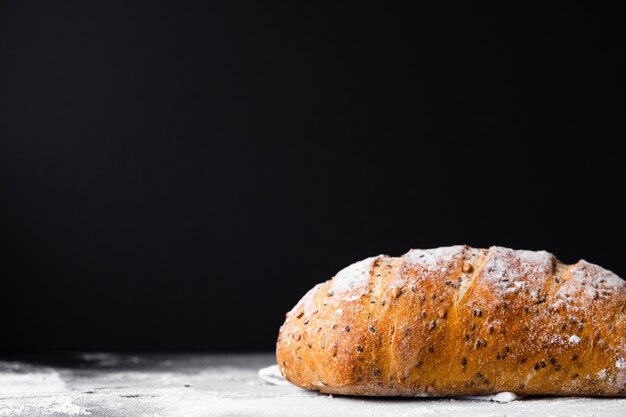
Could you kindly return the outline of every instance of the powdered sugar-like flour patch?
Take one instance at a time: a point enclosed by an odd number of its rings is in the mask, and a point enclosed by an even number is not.
[[[259,369],[258,374],[259,378],[268,383],[272,385],[284,386],[288,386],[293,385],[283,377],[277,364]]]
[[[463,252],[464,246],[456,245],[457,246],[442,247],[431,249],[412,249],[404,255],[405,262],[409,265],[418,266],[431,271],[445,271],[449,262],[456,256]]]
[[[355,263],[343,269],[336,274],[332,281],[332,289],[333,293],[338,294],[355,290],[364,290],[369,282],[371,270],[374,262],[381,255],[374,257],[370,257]]]
[[[509,403],[520,399],[521,397],[511,392],[501,392],[496,394],[491,395],[477,396],[472,396],[462,397],[462,398],[480,401],[487,401],[501,403]]]
[[[70,416],[91,414],[89,411],[73,402],[71,392],[55,370],[48,372],[8,373],[0,373],[0,393],[2,398],[0,402],[0,416],[25,415],[66,415]]]
[[[568,340],[570,344],[575,345],[579,344],[581,340],[581,339],[579,336],[575,335],[571,335]]]
[[[495,290],[499,291],[501,295],[515,292],[521,288],[525,288],[530,285],[538,288],[540,283],[544,276],[552,270],[553,255],[545,251],[515,250],[496,246],[490,248],[483,270],[483,276],[491,282]],[[532,290],[531,297],[538,296],[536,290]]]

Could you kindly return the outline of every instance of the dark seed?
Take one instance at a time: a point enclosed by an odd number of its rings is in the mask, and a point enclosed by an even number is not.
[[[369,326],[369,331],[373,333],[375,333],[376,332],[376,328],[373,326]]]
[[[466,365],[467,361],[465,357],[462,357],[460,361],[461,365],[464,366]]]
[[[571,356],[571,360],[574,361],[576,361],[578,359],[578,355],[576,354],[575,354]]]
[[[464,336],[464,340],[467,341],[469,340],[469,334],[465,334]]]
[[[345,333],[346,332],[350,332],[350,327],[346,325],[344,328]]]
[[[483,316],[482,315],[482,311],[479,307],[475,307],[473,311],[474,318],[475,317]]]
[[[363,350],[364,350],[362,346],[358,345],[357,344],[356,349],[358,352],[363,352]]]
[[[543,361],[540,362],[541,368],[545,368],[546,367],[546,363]]]
[[[436,326],[436,321],[434,320],[432,320],[429,325],[429,330],[433,330]]]

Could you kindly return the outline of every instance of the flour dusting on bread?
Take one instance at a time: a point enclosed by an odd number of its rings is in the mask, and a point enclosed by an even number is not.
[[[371,270],[374,263],[381,255],[373,257],[370,257],[358,262],[354,263],[338,272],[332,280],[332,286],[329,291],[340,296],[344,293],[349,292],[353,292],[353,294],[348,296],[348,300],[358,299],[360,296],[366,289],[370,279]]]
[[[465,246],[459,245],[454,246],[434,248],[435,249],[412,249],[403,256],[406,264],[420,267],[432,271],[445,271],[448,265],[453,258],[460,255],[464,250]]]

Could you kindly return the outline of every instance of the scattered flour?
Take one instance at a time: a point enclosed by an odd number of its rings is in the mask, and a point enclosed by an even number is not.
[[[381,255],[375,257],[371,257],[355,263],[343,269],[336,274],[332,281],[332,286],[331,291],[336,294],[339,294],[351,291],[356,291],[356,292],[364,290],[368,285],[373,264]],[[344,298],[348,301],[360,298],[360,294],[356,294],[349,298]]]
[[[522,288],[530,287],[531,291],[531,297],[538,297],[536,290],[541,287],[544,275],[551,272],[554,258],[553,255],[545,251],[514,250],[508,248],[493,246],[489,250],[483,269],[483,277],[492,283],[494,290],[499,291],[501,295],[517,291]]]
[[[575,345],[579,344],[581,340],[581,338],[580,337],[576,335],[571,335],[568,340],[570,344]]]
[[[268,383],[272,385],[284,386],[288,386],[293,385],[283,377],[277,364],[259,369],[258,374],[259,378]]]
[[[433,248],[435,249],[412,249],[404,255],[405,262],[409,265],[418,266],[431,271],[445,271],[449,262],[456,256],[461,255],[465,247],[457,244],[456,246]]]
[[[8,373],[0,373],[0,416],[27,415],[65,415],[70,416],[92,414],[84,408],[76,404],[72,400],[71,392],[55,370],[48,372]]]
[[[496,394],[491,395],[477,396],[467,396],[462,398],[480,401],[487,401],[501,403],[509,403],[520,399],[520,397],[514,393],[510,392],[501,392]]]

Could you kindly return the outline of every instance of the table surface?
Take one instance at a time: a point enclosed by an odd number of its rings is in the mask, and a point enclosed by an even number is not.
[[[406,416],[443,415],[468,417],[473,415],[490,416],[527,416],[539,412],[544,416],[626,416],[626,399],[572,398],[527,398],[504,404],[464,399],[386,398],[334,397],[300,389],[294,386],[281,386],[269,384],[258,377],[258,370],[276,362],[272,354],[219,355],[181,354],[123,355],[90,353],[86,354],[0,358],[0,416],[73,416],[80,415],[103,416],[282,416],[319,416],[340,415],[344,417],[369,415],[380,416]]]

